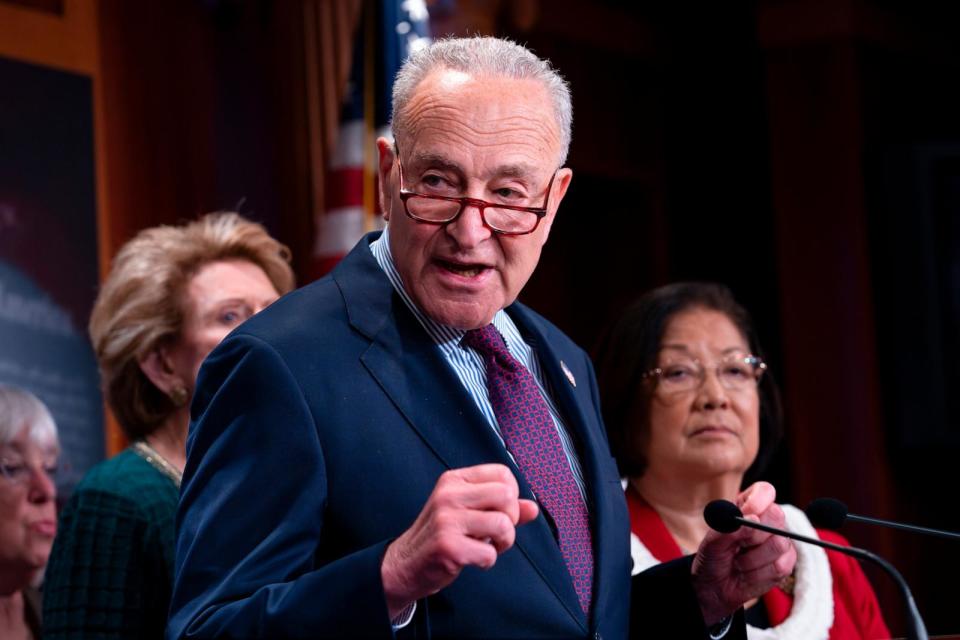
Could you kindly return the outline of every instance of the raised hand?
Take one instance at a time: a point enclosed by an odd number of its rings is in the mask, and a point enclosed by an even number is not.
[[[387,547],[381,567],[381,573],[390,616],[394,617],[414,601],[437,592],[455,580],[465,566],[473,566],[488,569],[494,565],[498,556],[514,544],[516,527],[537,518],[538,508],[535,502],[519,498],[519,490],[515,477],[508,467],[500,464],[485,464],[448,471],[441,475],[426,503],[412,526]]]
[[[706,624],[711,625],[721,620],[750,600],[761,596],[792,573],[796,560],[796,551],[790,539],[742,526],[738,531],[730,534],[722,534],[711,530],[701,543],[693,563],[693,584]],[[774,502],[776,495],[774,487],[767,482],[759,482],[750,486],[737,497],[736,503],[746,518],[777,528],[785,528],[785,520],[782,510]]]

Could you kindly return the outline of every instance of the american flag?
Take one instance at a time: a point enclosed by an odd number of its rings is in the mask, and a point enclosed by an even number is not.
[[[350,77],[341,112],[336,147],[327,166],[323,204],[314,214],[315,238],[313,252],[312,277],[318,277],[329,271],[356,243],[368,231],[382,227],[383,222],[376,201],[376,137],[389,134],[392,82],[397,71],[408,54],[428,45],[430,41],[427,7],[424,0],[364,0],[363,11],[354,40]]]

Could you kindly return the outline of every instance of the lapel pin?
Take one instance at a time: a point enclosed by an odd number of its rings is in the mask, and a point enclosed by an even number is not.
[[[565,363],[561,359],[560,364],[563,372],[570,383],[574,387],[576,387],[576,382],[575,378],[573,374]]]

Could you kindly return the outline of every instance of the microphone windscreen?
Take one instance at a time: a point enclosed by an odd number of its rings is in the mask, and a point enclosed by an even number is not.
[[[704,510],[704,519],[711,528],[722,533],[731,533],[738,530],[742,525],[736,519],[742,517],[742,512],[736,505],[729,501],[725,500],[714,500],[707,504]]]
[[[840,501],[832,498],[818,498],[813,501],[806,507],[805,512],[814,527],[832,530],[839,529],[844,523],[848,514],[848,510],[846,505]]]

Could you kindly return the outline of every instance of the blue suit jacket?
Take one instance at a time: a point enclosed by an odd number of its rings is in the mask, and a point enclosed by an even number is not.
[[[174,589],[167,637],[392,637],[380,576],[380,562],[387,544],[412,524],[441,474],[449,469],[497,461],[514,469],[524,497],[533,497],[505,450],[431,340],[395,292],[368,249],[374,234],[364,239],[331,275],[288,295],[240,327],[213,352],[202,367],[195,399],[179,510]],[[488,572],[468,567],[452,585],[419,603],[414,619],[397,637],[465,638],[626,637],[629,623],[630,562],[628,520],[619,478],[604,436],[593,370],[587,355],[551,324],[522,305],[514,304],[507,311],[538,354],[555,400],[577,442],[589,498],[595,548],[595,584],[591,619],[583,615],[553,534],[543,516],[517,530],[516,544]],[[648,595],[685,610],[700,637],[702,625],[681,566],[672,579],[660,580]],[[562,373],[561,362],[574,374],[576,386]]]

